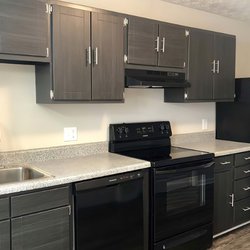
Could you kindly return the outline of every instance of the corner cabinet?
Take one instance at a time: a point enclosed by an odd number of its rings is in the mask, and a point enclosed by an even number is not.
[[[188,52],[187,53],[188,45],[188,36],[189,32],[184,27],[172,24],[164,23],[148,19],[138,17],[130,16],[125,19],[125,24],[127,28],[126,37],[126,46],[125,50],[126,56],[126,60],[127,64],[131,65],[154,66],[162,67],[177,68],[184,69],[186,65]]]
[[[236,40],[235,36],[192,28],[190,30],[189,57],[189,61],[187,79],[191,83],[191,88],[179,89],[166,89],[164,93],[165,97],[165,102],[186,102],[209,101],[234,101],[235,85],[235,52]]]
[[[45,62],[49,61],[49,13],[47,0],[27,0],[23,1],[17,0],[0,0],[0,18],[1,22],[0,29],[0,61],[6,61]]]
[[[123,18],[119,16],[98,12],[90,12],[85,10],[66,7],[67,6],[51,5],[52,11],[51,15],[52,25],[52,43],[53,49],[51,65],[36,65],[36,72],[37,102],[46,103],[61,101],[123,101],[124,81],[123,37]]]

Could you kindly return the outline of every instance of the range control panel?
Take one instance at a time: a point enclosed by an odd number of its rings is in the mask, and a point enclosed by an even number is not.
[[[147,139],[168,138],[172,135],[170,123],[169,121],[159,121],[161,122],[156,122],[136,123],[132,123],[114,124],[110,124],[109,131],[109,140],[113,142],[120,141],[133,141]]]

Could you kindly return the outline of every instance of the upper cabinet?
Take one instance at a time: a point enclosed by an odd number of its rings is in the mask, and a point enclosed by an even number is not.
[[[233,100],[235,92],[235,56],[236,40],[234,36],[226,35],[227,34],[214,33],[214,55],[215,73],[214,71],[213,97],[216,100]]]
[[[127,64],[135,65],[152,66],[175,68],[185,69],[186,64],[187,60],[188,38],[189,32],[183,27],[171,24],[163,23],[152,20],[136,17],[130,17],[124,20],[127,27],[127,42],[125,52],[126,50],[126,60]]]
[[[124,88],[123,29],[123,18],[112,14],[86,11],[81,9],[70,8],[64,6],[52,5],[52,43],[53,49],[51,66],[45,65],[36,65],[37,102],[76,101],[122,101]]]
[[[0,62],[27,63],[36,64],[36,97],[37,103],[84,102],[124,102],[125,71],[127,82],[129,72],[132,76],[131,84],[143,85],[143,81],[149,81],[152,86],[163,86],[162,81],[170,84],[164,91],[165,102],[234,101],[235,55],[235,36],[208,31],[132,16],[81,6],[56,1],[42,0],[0,0]],[[176,88],[181,81],[189,84],[182,84]]]
[[[234,88],[235,76],[235,45],[236,41],[235,36],[196,29],[190,29],[189,61],[188,73],[187,78],[191,85],[190,88],[175,90],[177,89],[165,89],[165,102],[181,102],[204,101],[233,101],[235,92]]]
[[[45,0],[0,0],[0,60],[31,61],[43,62],[49,61],[49,6]]]

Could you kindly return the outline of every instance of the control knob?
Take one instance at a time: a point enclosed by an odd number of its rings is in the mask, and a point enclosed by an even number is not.
[[[124,133],[127,135],[129,131],[129,128],[128,127],[124,127]]]
[[[123,132],[123,128],[122,127],[119,127],[117,128],[117,132],[120,136]]]

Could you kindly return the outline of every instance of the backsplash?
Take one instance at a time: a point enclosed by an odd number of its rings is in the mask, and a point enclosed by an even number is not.
[[[91,155],[108,152],[108,142],[98,142],[96,143],[90,143],[73,145],[56,147],[52,147],[37,149],[27,150],[23,150],[8,152],[4,152],[0,153],[0,165],[25,164],[37,162],[41,162],[49,160],[64,159],[77,157]],[[206,141],[209,139],[214,139],[215,135],[213,131],[211,132],[193,133],[174,135],[170,138],[173,145],[176,144],[188,142],[193,142]]]

